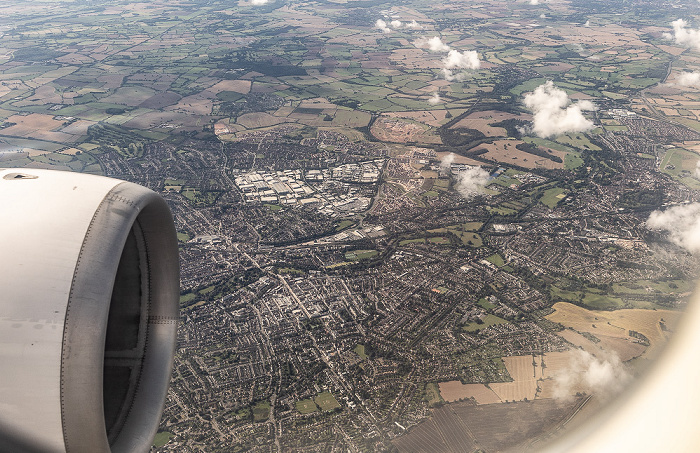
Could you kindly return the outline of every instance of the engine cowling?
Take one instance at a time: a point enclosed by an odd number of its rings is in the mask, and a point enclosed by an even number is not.
[[[138,185],[109,178],[65,172],[27,169],[0,171],[0,414],[0,450],[55,452],[148,452],[162,414],[173,363],[179,306],[179,268],[177,239],[170,209],[157,193]]]

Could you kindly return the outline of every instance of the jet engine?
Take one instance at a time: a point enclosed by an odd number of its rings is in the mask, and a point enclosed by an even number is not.
[[[157,193],[138,185],[109,178],[67,172],[29,169],[0,169],[0,451],[75,452],[147,452],[153,443],[164,405],[173,364],[179,305],[179,269],[177,240],[171,213],[166,203]]]

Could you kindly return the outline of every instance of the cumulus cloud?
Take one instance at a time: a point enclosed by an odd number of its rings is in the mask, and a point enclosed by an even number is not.
[[[589,101],[581,101],[573,105],[566,92],[555,87],[552,81],[548,81],[524,96],[524,103],[533,113],[532,131],[541,138],[546,138],[571,132],[584,132],[593,128],[593,122],[585,118],[582,111],[587,110],[595,110],[595,105]]]
[[[423,28],[417,23],[416,19],[409,22],[404,23],[397,19],[393,19],[388,24],[384,19],[379,19],[375,22],[374,27],[379,29],[385,33],[390,33],[394,30],[401,29],[401,28],[412,29]]]
[[[695,167],[694,174],[695,178],[700,179],[700,162],[699,160],[696,164],[696,169]]]
[[[436,105],[440,103],[442,101],[440,96],[438,92],[437,91],[433,93],[433,95],[429,98],[428,103],[431,105]]]
[[[584,27],[589,27],[591,26],[590,21],[591,20],[587,20],[584,24]]]
[[[456,50],[449,50],[448,54],[442,61],[445,69],[478,69],[481,63],[477,51],[468,51],[460,52]]]
[[[664,33],[664,37],[675,40],[677,44],[696,48],[700,50],[700,30],[688,29],[686,20],[678,19],[671,23],[673,30],[673,34],[669,33]]]
[[[405,24],[404,26],[407,28],[413,29],[417,29],[422,28],[419,23],[418,24],[416,20],[412,20],[411,22]]]
[[[672,207],[663,211],[658,210],[651,213],[646,223],[647,228],[658,231],[664,231],[668,233],[669,240],[679,246],[684,248],[692,253],[700,252],[700,203],[693,203],[685,205]],[[700,176],[697,165],[696,166],[695,177]]]
[[[251,0],[251,4],[255,6],[257,6],[264,5],[268,3],[268,0]]]
[[[464,198],[469,199],[483,192],[483,188],[488,184],[489,178],[489,173],[479,166],[475,166],[457,174],[457,181],[455,187],[456,189]]]
[[[683,72],[677,79],[677,84],[681,86],[692,87],[700,87],[700,72],[697,71],[693,72]]]
[[[554,376],[555,382],[554,397],[567,400],[574,392],[585,392],[589,394],[606,395],[611,395],[623,389],[630,379],[630,375],[626,368],[617,355],[602,352],[597,357],[585,351],[577,349],[573,353],[567,368],[559,372]]]
[[[455,73],[455,69],[467,70],[472,69],[478,69],[481,64],[477,51],[468,51],[460,52],[456,50],[450,50],[447,56],[442,60],[443,66],[442,71],[444,76],[447,81],[459,80],[463,80],[465,76],[463,73]]]
[[[450,47],[446,44],[442,42],[441,38],[439,36],[435,36],[429,39],[425,38],[419,38],[414,41],[414,45],[419,48],[428,48],[432,52],[446,52],[450,51]]]
[[[530,0],[529,3],[531,5],[539,5],[539,0]]]
[[[378,19],[375,23],[375,28],[379,28],[382,32],[387,33],[391,33],[392,29],[388,27],[387,22],[381,19]]]
[[[469,51],[459,52],[443,42],[439,36],[435,36],[431,38],[420,38],[414,41],[414,45],[419,48],[426,48],[433,52],[447,52],[447,56],[442,59],[443,68],[441,70],[444,76],[447,81],[460,80],[464,79],[465,75],[460,73],[455,73],[455,70],[463,70],[478,69],[481,65],[477,51]]]

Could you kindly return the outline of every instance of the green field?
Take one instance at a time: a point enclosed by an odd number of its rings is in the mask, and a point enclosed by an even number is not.
[[[319,411],[317,406],[312,399],[306,399],[304,400],[300,400],[295,403],[296,409],[302,414],[308,414]]]
[[[341,231],[353,225],[356,222],[354,222],[350,220],[341,220],[337,225],[335,229],[337,231]]]
[[[354,352],[363,360],[364,360],[368,358],[365,351],[365,345],[361,344],[359,344],[355,347]]]
[[[552,188],[545,191],[540,201],[542,203],[550,208],[554,208],[566,195],[567,191],[561,188]]]
[[[505,262],[501,255],[497,254],[494,254],[490,256],[485,259],[490,262],[499,268],[504,266]]]
[[[480,229],[483,225],[483,223],[481,222],[468,222],[461,225],[461,228],[465,230],[466,231],[476,231]]]
[[[399,244],[401,246],[418,243],[424,244],[425,243],[425,239],[423,238],[420,238],[416,239],[408,239],[400,241]]]
[[[356,250],[352,251],[345,252],[345,259],[351,261],[357,261],[371,258],[376,256],[380,253],[376,250]]]
[[[497,306],[491,303],[485,298],[481,298],[477,303],[478,305],[487,310],[491,309],[496,307]]]
[[[662,160],[660,167],[661,171],[671,176],[678,181],[693,189],[700,189],[700,181],[693,177],[697,162],[700,160],[700,157],[696,154],[681,148],[674,148],[667,151]]]
[[[424,399],[427,403],[429,407],[433,407],[440,403],[444,403],[444,401],[440,394],[439,388],[437,383],[431,382],[433,383],[426,383],[424,391]]]
[[[269,418],[271,406],[269,401],[262,401],[258,403],[253,407],[253,417],[255,422],[259,422],[267,420]]]
[[[166,431],[162,431],[157,433],[155,437],[153,442],[153,446],[157,448],[166,445],[169,441],[174,435],[171,433]]]
[[[509,322],[497,316],[491,314],[487,314],[482,323],[478,323],[474,322],[466,324],[461,327],[463,331],[470,332],[476,332],[484,329],[490,326],[500,324],[504,324]]]
[[[330,411],[341,407],[341,406],[332,394],[328,392],[322,392],[317,395],[314,399],[315,404],[323,411]]]

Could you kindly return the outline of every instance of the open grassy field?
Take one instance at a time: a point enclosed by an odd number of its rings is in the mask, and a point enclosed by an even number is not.
[[[253,407],[253,415],[254,421],[258,422],[266,420],[269,418],[270,411],[271,407],[269,401],[262,401],[258,403]]]
[[[356,250],[350,251],[345,253],[345,259],[352,261],[357,261],[365,259],[371,258],[378,255],[380,253],[376,250]]]
[[[566,197],[567,191],[561,188],[552,188],[545,191],[540,201],[542,203],[552,209],[563,199]]]
[[[354,348],[354,352],[363,360],[367,359],[368,357],[366,353],[365,352],[365,345],[361,344],[359,344]]]
[[[331,393],[327,392],[322,392],[317,395],[314,399],[315,404],[323,411],[330,411],[341,407],[339,403]]]
[[[319,411],[317,406],[312,399],[306,399],[295,402],[295,406],[297,410],[304,415]]]
[[[498,267],[501,267],[505,265],[505,262],[503,258],[498,254],[494,254],[490,256],[485,259]]]
[[[490,326],[500,324],[508,323],[508,321],[491,314],[487,314],[482,323],[478,323],[474,322],[463,325],[461,329],[467,332],[476,332],[484,329]]]
[[[427,403],[430,408],[440,403],[446,401],[442,398],[440,389],[437,383],[432,382],[425,384],[424,393],[424,399]]]
[[[666,152],[660,165],[660,170],[665,173],[671,176],[675,179],[693,189],[700,189],[700,181],[693,177],[696,166],[700,158],[696,153],[680,148],[672,148]]]
[[[175,436],[171,433],[166,431],[161,431],[157,433],[156,434],[153,444],[156,447],[161,447],[167,444],[172,437]]]

